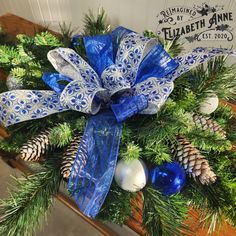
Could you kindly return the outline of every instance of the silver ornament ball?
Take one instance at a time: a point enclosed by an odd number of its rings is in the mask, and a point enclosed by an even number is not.
[[[217,108],[219,103],[219,100],[216,94],[210,94],[200,103],[199,112],[203,114],[210,114],[214,112]]]
[[[23,84],[21,80],[20,82],[20,79],[18,79],[9,74],[6,80],[6,85],[9,91],[10,90],[14,90],[21,89],[23,88]]]
[[[120,159],[122,160],[119,160],[116,167],[115,176],[115,180],[118,185],[124,190],[131,192],[136,192],[142,189],[146,185],[148,177],[148,170],[145,164],[142,160],[138,159],[136,159],[129,161],[125,161],[124,159]]]

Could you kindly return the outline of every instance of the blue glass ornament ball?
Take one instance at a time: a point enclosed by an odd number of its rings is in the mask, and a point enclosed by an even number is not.
[[[150,172],[150,180],[154,188],[158,190],[164,195],[168,196],[176,193],[180,191],[183,187],[185,185],[186,179],[185,171],[184,170],[178,162],[174,161],[174,162],[162,164],[162,165],[154,167]]]

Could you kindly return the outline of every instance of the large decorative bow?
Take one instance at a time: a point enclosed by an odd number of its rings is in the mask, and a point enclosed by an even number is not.
[[[227,49],[216,49],[198,48],[185,55],[176,57],[174,61],[156,40],[147,38],[119,26],[111,35],[84,37],[84,43],[90,65],[71,49],[67,48],[58,48],[48,53],[48,59],[59,73],[44,73],[43,80],[54,90],[14,90],[0,94],[0,122],[7,126],[28,120],[41,118],[54,113],[71,110],[92,114],[88,121],[73,167],[69,183],[69,188],[82,212],[91,217],[95,217],[102,205],[108,192],[113,178],[118,152],[122,126],[121,122],[137,113],[148,114],[155,114],[164,103],[173,89],[173,81],[178,77],[195,66],[209,60],[217,55],[236,54],[232,51]],[[68,85],[62,85],[59,81],[67,81]]]

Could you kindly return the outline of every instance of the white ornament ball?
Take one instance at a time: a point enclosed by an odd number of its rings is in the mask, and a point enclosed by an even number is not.
[[[6,80],[6,85],[9,91],[10,90],[14,90],[21,89],[23,88],[23,84],[19,79],[15,78],[10,75],[9,74]]]
[[[118,161],[116,168],[115,175],[115,180],[118,185],[124,190],[132,192],[135,192],[140,190],[146,185],[148,177],[148,170],[145,164],[142,160],[138,159],[135,159],[130,161],[126,161],[123,159]]]
[[[205,114],[210,114],[214,112],[217,108],[219,104],[219,100],[216,94],[210,94],[205,100],[200,103],[199,112]]]

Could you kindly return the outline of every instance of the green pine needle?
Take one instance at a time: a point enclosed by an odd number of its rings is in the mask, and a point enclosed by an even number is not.
[[[180,229],[187,229],[183,222],[187,215],[188,211],[188,207],[185,200],[180,195],[168,196],[164,196],[156,190],[150,187],[146,187],[143,192],[144,194],[144,207],[143,218],[144,226],[150,236],[154,236],[158,235],[163,236],[178,235],[182,235]]]
[[[140,158],[140,153],[142,150],[136,143],[135,145],[132,141],[132,143],[128,143],[126,147],[126,150],[120,153],[121,156],[127,161],[129,161]]]
[[[131,207],[131,199],[133,199],[136,195],[136,193],[133,193],[125,191],[118,187],[116,183],[112,183],[111,187],[104,203],[97,217],[99,219],[104,220],[102,221],[112,222],[121,225],[125,224],[125,223],[132,214]]]
[[[72,125],[74,129],[82,133],[83,133],[86,125],[86,117],[84,116],[82,116],[79,118],[75,120],[77,121],[73,122],[72,121],[71,127]]]
[[[210,93],[214,92],[220,98],[226,100],[235,99],[236,95],[236,79],[235,81],[236,74],[236,70],[235,65],[230,66],[226,65],[226,57],[217,57],[207,63],[207,68],[202,65],[198,66],[192,73],[191,78],[191,86],[194,92],[198,95],[198,99],[202,99],[206,97]]]
[[[41,171],[31,175],[19,178],[15,178],[15,189],[10,191],[9,195],[11,195],[6,199],[2,199],[0,205],[0,235],[13,236],[31,236],[41,225],[44,220],[47,213],[49,209],[52,205],[54,196],[58,191],[61,179],[60,172],[60,163],[54,159],[43,166],[45,167],[41,167]]]
[[[23,79],[25,75],[26,77],[27,72],[24,68],[18,67],[14,67],[13,69],[12,67],[10,74],[11,72],[11,74],[14,78],[19,79],[19,83],[22,83],[22,77]]]
[[[105,34],[109,33],[110,29],[110,25],[109,25],[105,11],[103,8],[99,8],[96,16],[91,9],[90,11],[89,9],[89,13],[84,15],[84,34],[93,36],[91,35]]]
[[[231,150],[232,146],[231,142],[223,137],[222,136],[221,134],[214,133],[210,131],[205,131],[200,129],[200,128],[196,128],[187,134],[188,139],[192,141],[190,142],[195,146],[202,150],[207,151],[211,151],[222,152],[227,150]]]
[[[38,34],[37,33],[35,37],[34,38],[34,44],[38,46],[51,46],[56,47],[63,46],[62,42],[60,42],[60,41],[57,37],[50,33],[46,31],[47,32],[42,32]]]
[[[52,129],[50,132],[49,137],[51,144],[56,146],[59,147],[63,147],[69,144],[71,141],[73,137],[73,133],[69,124],[65,123],[61,124],[59,124],[59,125],[53,128]]]

